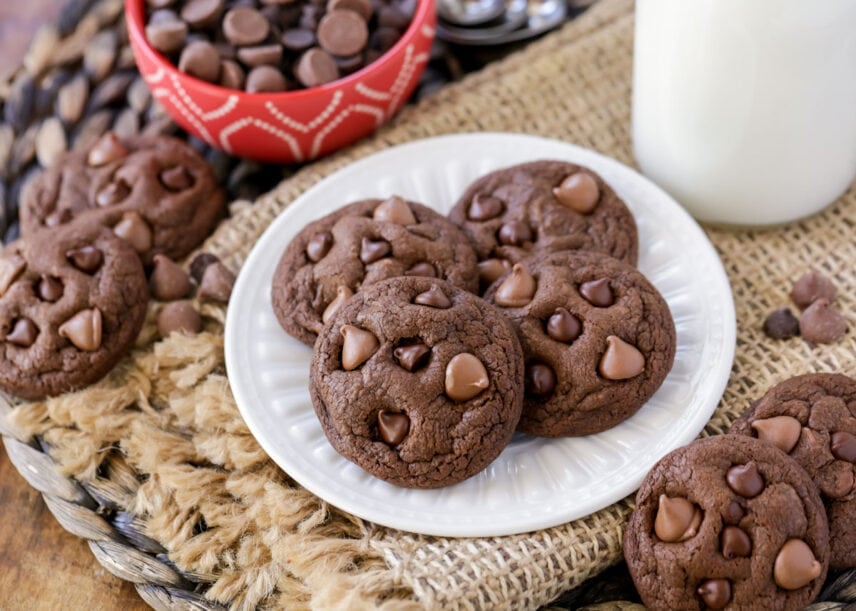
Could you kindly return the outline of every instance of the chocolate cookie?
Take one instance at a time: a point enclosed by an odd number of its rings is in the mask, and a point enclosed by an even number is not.
[[[79,218],[94,219],[131,243],[147,264],[160,252],[175,260],[181,259],[206,238],[224,213],[224,197],[208,164],[191,146],[180,140],[163,136],[120,140],[113,133],[107,133],[88,150],[67,152],[29,185],[22,198],[21,219],[22,236],[26,237],[44,228],[68,224]]]
[[[672,367],[676,344],[675,328],[668,306],[657,290],[633,267],[603,254],[580,251],[566,251],[536,255],[515,265],[512,271],[493,284],[485,294],[485,299],[498,306],[516,327],[526,358],[526,395],[519,431],[549,437],[586,435],[609,429],[634,414],[657,390]]]
[[[342,455],[377,477],[397,485],[414,488],[433,488],[454,484],[481,471],[500,454],[511,438],[519,418],[522,400],[523,360],[520,345],[509,322],[485,301],[442,280],[422,277],[398,277],[368,286],[340,309],[319,335],[310,372],[310,390],[315,410],[330,443]]]
[[[475,255],[465,236],[443,216],[424,206],[394,196],[386,200],[372,199],[350,204],[306,226],[288,245],[277,267],[272,285],[273,308],[280,323],[287,332],[306,344],[312,345],[324,322],[355,292],[364,286],[395,276],[426,276],[444,279],[465,290],[475,291],[478,285]]]
[[[487,174],[471,184],[449,214],[450,220],[462,228],[473,244],[478,256],[483,286],[487,286],[511,267],[533,251],[585,250],[605,253],[632,265],[637,263],[638,240],[636,224],[631,212],[603,179],[588,168],[560,161],[536,161],[506,168]]]
[[[28,399],[40,399],[84,386],[101,378],[130,350],[145,319],[148,296],[147,281],[139,258],[131,246],[95,222],[82,222],[69,227],[36,234],[8,245],[0,256],[0,388],[11,394]]]
[[[844,375],[828,374],[808,374],[795,377],[776,385],[752,405],[732,426],[729,432],[756,437],[771,443],[790,455],[804,468],[819,488],[826,508],[830,532],[830,566],[837,568],[856,568],[856,381]]]
[[[678,449],[661,459],[647,475],[636,497],[636,507],[625,530],[624,553],[633,581],[646,606],[655,610],[738,609],[748,611],[801,609],[818,595],[826,576],[829,556],[829,537],[823,505],[810,476],[792,459],[764,442],[738,435],[718,435]]]

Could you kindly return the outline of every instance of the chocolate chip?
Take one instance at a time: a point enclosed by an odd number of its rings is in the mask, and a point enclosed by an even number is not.
[[[733,559],[737,557],[747,557],[751,555],[752,547],[752,543],[748,534],[743,530],[736,526],[725,526],[722,532],[721,539],[721,547],[722,555],[727,559]]]
[[[311,29],[297,28],[293,28],[285,31],[282,36],[281,40],[283,45],[288,49],[292,51],[299,52],[307,50],[316,44],[315,34]]]
[[[225,15],[222,25],[223,33],[229,42],[237,46],[244,46],[257,44],[265,40],[269,33],[270,25],[267,19],[257,10],[247,7],[240,7],[229,10]]]
[[[527,394],[535,396],[542,397],[552,394],[555,389],[557,382],[556,375],[552,368],[545,364],[541,363],[535,363],[527,366],[525,374],[525,389]]]
[[[837,289],[830,279],[813,269],[811,269],[796,281],[790,293],[790,297],[799,308],[805,309],[817,300],[821,298],[827,299],[829,302],[833,302],[837,295]]]
[[[475,197],[468,210],[467,215],[470,220],[480,222],[492,219],[500,215],[503,211],[505,207],[503,201],[495,197],[483,194],[477,194]]]
[[[504,279],[495,292],[493,299],[496,304],[505,307],[522,307],[528,305],[532,300],[537,290],[537,282],[533,276],[527,271],[523,265],[518,263],[513,266],[511,274]]]
[[[99,269],[103,261],[103,252],[90,244],[82,247],[70,250],[65,253],[66,257],[74,267],[83,272],[91,275]]]
[[[750,461],[748,464],[732,466],[726,473],[726,480],[729,487],[736,493],[746,498],[753,498],[759,495],[764,488],[765,483],[763,478],[754,462]]]
[[[400,10],[397,6],[390,4],[391,5],[382,6],[378,12],[378,24],[382,27],[386,27],[400,31],[407,27],[410,21],[410,17]]]
[[[366,45],[369,35],[366,21],[358,14],[350,10],[330,10],[319,22],[316,34],[320,45],[324,50],[333,55],[344,56],[354,55],[362,50]]]
[[[338,67],[330,54],[319,48],[315,47],[305,51],[298,61],[295,67],[295,75],[300,82],[306,87],[314,87],[334,81],[339,78],[339,72]]]
[[[26,261],[19,254],[15,254],[9,257],[0,260],[0,296],[4,295],[19,276],[23,273],[27,266]]]
[[[726,607],[731,600],[732,594],[731,582],[728,579],[719,578],[703,580],[697,589],[697,593],[708,609],[722,609]]]
[[[206,41],[195,41],[185,46],[181,53],[178,64],[178,68],[183,72],[207,82],[214,83],[218,82],[220,74],[220,57],[213,45]]]
[[[532,242],[533,234],[528,224],[522,221],[513,220],[502,225],[498,231],[497,236],[499,242],[504,245],[517,246],[523,246],[528,242]]]
[[[489,386],[489,377],[483,364],[475,355],[468,353],[460,353],[453,357],[446,366],[445,375],[445,392],[448,397],[456,401],[466,401],[478,395]]]
[[[856,464],[856,435],[843,431],[833,432],[830,438],[830,445],[832,454],[835,458]]]
[[[315,234],[308,242],[306,248],[306,254],[309,260],[316,263],[326,256],[333,244],[333,235],[328,231],[324,231]]]
[[[546,331],[548,336],[557,341],[565,343],[570,343],[579,337],[582,331],[582,325],[578,318],[571,314],[564,308],[556,308],[555,313],[549,317],[546,326]]]
[[[391,247],[388,241],[382,240],[374,240],[364,237],[361,243],[360,259],[363,263],[368,265],[385,257],[391,253]]]
[[[187,24],[176,17],[169,20],[158,20],[153,17],[162,11],[154,12],[145,30],[146,37],[153,48],[165,54],[170,54],[180,49],[185,43],[188,33],[188,28]]]
[[[372,33],[369,40],[369,44],[371,48],[379,53],[384,53],[393,47],[396,42],[400,39],[401,33],[398,29],[390,27],[380,27]]]
[[[376,336],[371,332],[352,325],[343,325],[340,331],[343,338],[341,361],[344,371],[352,371],[361,365],[366,361],[376,352],[380,345]]]
[[[153,297],[160,301],[174,301],[185,297],[189,294],[191,286],[189,276],[181,267],[166,256],[158,253],[153,259],[154,266],[150,278],[150,288]]]
[[[407,415],[399,412],[393,412],[385,410],[381,410],[378,414],[378,431],[383,441],[390,446],[394,446],[400,444],[408,434],[410,425],[410,420]]]
[[[480,281],[485,285],[489,285],[501,277],[513,268],[511,264],[507,259],[492,258],[479,262],[477,265]]]
[[[738,524],[745,515],[745,511],[738,501],[734,500],[731,500],[724,511],[723,518],[726,523],[731,524]]]
[[[197,290],[197,298],[201,301],[211,301],[227,303],[230,297],[235,281],[235,275],[224,265],[218,261],[207,266],[203,274]]]
[[[786,453],[789,453],[796,445],[800,437],[802,429],[802,425],[797,419],[790,416],[775,416],[769,418],[756,420],[752,422],[751,427],[757,433],[758,438],[774,445]]]
[[[596,180],[589,174],[582,172],[578,172],[566,177],[559,186],[553,189],[553,193],[557,200],[564,206],[582,214],[588,214],[593,211],[597,204],[600,196],[600,191]]]
[[[418,222],[408,203],[400,197],[396,196],[392,196],[377,206],[373,213],[373,219],[377,221],[390,222],[402,225],[412,225]]]
[[[269,65],[276,66],[281,62],[283,50],[281,45],[277,44],[260,45],[240,48],[237,52],[237,57],[246,65],[252,67],[264,65]]]
[[[423,343],[419,343],[410,345],[397,347],[393,352],[394,357],[401,367],[405,369],[409,372],[413,372],[425,365],[431,352],[431,348]]]
[[[224,59],[221,63],[220,85],[228,89],[241,90],[245,89],[246,77],[244,71],[238,63],[230,59]]]
[[[407,276],[437,277],[438,275],[434,266],[427,262],[418,262],[403,273]]]
[[[774,562],[773,573],[775,583],[780,587],[786,590],[795,590],[805,586],[818,577],[823,571],[823,567],[817,559],[809,545],[800,539],[789,539],[781,548]]]
[[[117,181],[109,183],[97,193],[95,200],[98,207],[105,207],[114,205],[124,200],[131,193],[131,189],[127,183],[122,179],[118,179]]]
[[[138,212],[125,212],[118,224],[113,229],[114,234],[128,242],[138,253],[142,254],[147,252],[152,248],[153,240],[153,234],[150,227]]]
[[[160,182],[167,190],[175,192],[186,190],[194,184],[194,179],[192,174],[183,166],[174,166],[160,172],[159,177]]]
[[[352,290],[348,287],[343,285],[337,286],[337,293],[335,298],[326,307],[322,314],[322,323],[326,324],[354,294]]]
[[[52,303],[58,301],[63,295],[64,289],[62,281],[58,278],[47,275],[42,275],[38,283],[37,292],[40,298],[44,301]]]
[[[252,69],[246,77],[246,91],[250,93],[261,93],[266,92],[270,93],[287,91],[287,81],[280,71],[273,67],[269,66],[259,66]]]
[[[798,336],[800,331],[798,319],[794,316],[788,307],[781,307],[770,313],[763,323],[763,331],[769,337],[775,339],[783,339]]]
[[[439,309],[447,309],[451,307],[452,303],[448,297],[440,288],[434,285],[426,291],[417,295],[414,299],[414,304],[422,305]]]
[[[80,311],[60,326],[58,330],[59,335],[67,339],[80,350],[92,352],[99,349],[102,341],[102,316],[100,310],[94,308]]]
[[[158,315],[157,320],[157,326],[160,337],[165,338],[174,332],[193,335],[198,334],[202,328],[201,316],[189,301],[176,301],[166,304]]]
[[[219,262],[219,258],[211,253],[201,252],[193,258],[190,264],[190,274],[194,281],[198,284],[201,280],[205,270],[210,264]]]
[[[338,10],[343,9],[352,10],[362,17],[364,21],[368,22],[372,15],[373,11],[370,0],[330,0],[327,5],[327,10]]]
[[[664,542],[682,542],[694,537],[698,532],[703,516],[699,507],[687,499],[679,497],[670,497],[662,493],[658,500],[658,508],[654,523],[654,530],[657,537]]]
[[[16,321],[11,332],[5,338],[6,341],[15,345],[26,348],[32,346],[38,335],[38,329],[34,323],[30,320],[25,318],[21,318]]]
[[[597,307],[611,307],[614,303],[614,298],[609,279],[603,278],[596,280],[583,283],[580,287],[580,294],[593,305]]]
[[[847,329],[847,323],[843,317],[826,298],[819,298],[810,305],[802,314],[799,321],[800,333],[804,339],[818,343],[832,343],[843,337]]]
[[[181,18],[191,26],[195,28],[205,28],[215,23],[219,18],[223,9],[223,0],[188,0],[185,4],[181,11]]]
[[[623,380],[632,378],[642,373],[645,367],[645,358],[637,348],[616,336],[607,336],[607,348],[599,363],[598,370],[603,377],[610,380]]]
[[[87,164],[94,167],[99,167],[114,162],[127,156],[129,151],[113,132],[106,132],[95,144],[90,150],[87,156]]]

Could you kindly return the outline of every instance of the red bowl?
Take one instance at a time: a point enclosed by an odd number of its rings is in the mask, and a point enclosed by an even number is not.
[[[290,92],[252,94],[213,85],[181,72],[164,56],[150,46],[145,36],[145,0],[125,0],[126,14],[129,37],[137,65],[153,95],[181,127],[211,145],[233,155],[269,162],[305,162],[343,147],[371,133],[391,118],[402,106],[413,91],[427,62],[436,26],[435,0],[419,0],[413,20],[399,41],[381,57],[356,73],[323,86]]]

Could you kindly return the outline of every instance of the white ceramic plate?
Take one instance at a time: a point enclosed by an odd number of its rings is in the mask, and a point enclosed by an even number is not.
[[[735,344],[735,317],[730,286],[716,252],[696,223],[671,197],[630,168],[591,151],[558,141],[515,134],[465,134],[418,141],[386,150],[352,164],[317,184],[289,206],[270,226],[253,249],[238,278],[228,310],[225,334],[226,365],[234,396],[248,426],[262,447],[283,470],[313,493],[347,512],[389,527],[442,536],[497,536],[541,529],[583,517],[618,500],[635,490],[654,463],[669,451],[691,441],[705,425],[721,397],[730,372]],[[545,439],[516,434],[511,443],[485,471],[457,485],[435,490],[411,490],[384,483],[337,454],[330,446],[316,418],[307,389],[312,350],[286,334],[277,323],[270,300],[270,287],[275,267],[286,245],[305,224],[353,200],[397,194],[447,212],[470,181],[488,172],[511,164],[548,158],[564,160],[591,167],[608,181],[633,211],[639,227],[640,249],[639,268],[665,296],[675,321],[678,341],[675,365],[659,391],[636,415],[608,431],[582,438]]]

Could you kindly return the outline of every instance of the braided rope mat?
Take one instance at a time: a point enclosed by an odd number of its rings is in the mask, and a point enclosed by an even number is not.
[[[265,457],[240,418],[225,376],[222,333],[225,309],[204,305],[205,332],[196,337],[175,336],[157,342],[154,321],[160,305],[153,303],[134,351],[103,381],[87,389],[42,402],[18,405],[0,404],[0,430],[10,458],[65,528],[86,539],[99,561],[114,574],[136,583],[140,596],[157,609],[274,608],[537,608],[620,560],[622,529],[632,505],[630,497],[582,520],[527,535],[477,539],[453,539],[415,535],[372,525],[338,510],[300,488]],[[256,239],[280,211],[315,182],[351,161],[394,144],[443,133],[490,130],[542,134],[593,148],[632,164],[629,140],[632,0],[602,0],[584,16],[514,56],[443,90],[415,107],[405,109],[392,124],[364,143],[307,167],[250,206],[238,206],[204,246],[237,270]],[[852,191],[822,215],[777,231],[729,233],[712,229],[708,232],[723,259],[733,285],[738,321],[737,353],[728,389],[705,434],[720,434],[751,401],[771,385],[794,374],[818,370],[856,374],[856,345],[852,331],[837,345],[813,347],[799,339],[775,343],[759,331],[767,311],[786,302],[788,285],[812,264],[833,277],[841,292],[839,307],[846,313],[854,311],[856,196]],[[856,599],[851,573],[830,585],[819,608],[841,608]],[[599,608],[636,608],[629,602]]]

